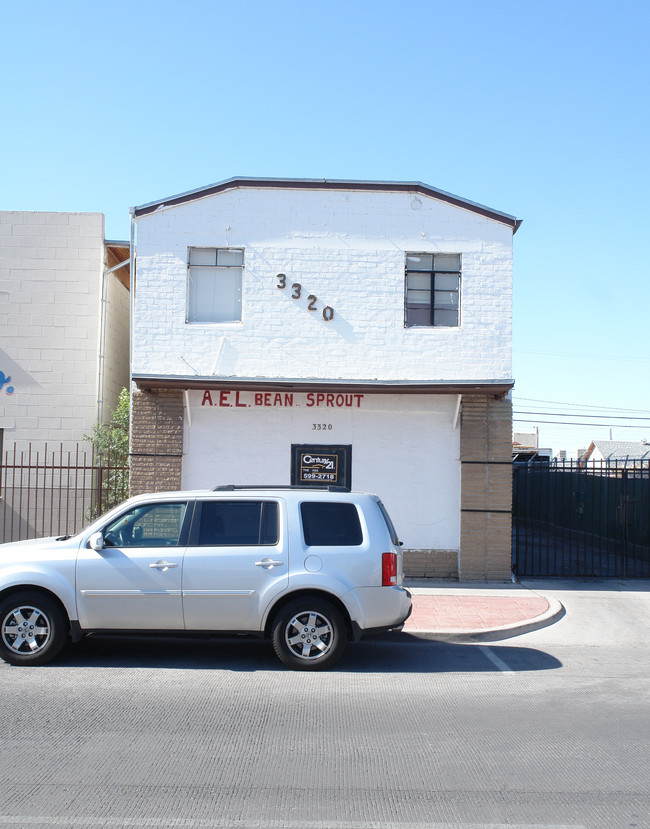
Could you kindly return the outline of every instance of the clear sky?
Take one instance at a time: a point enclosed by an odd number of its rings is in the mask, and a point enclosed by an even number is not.
[[[331,0],[327,2],[186,0],[1,1],[0,91],[2,103],[0,209],[104,212],[107,239],[129,239],[129,207],[235,176],[268,176],[421,181],[521,218],[524,222],[515,237],[514,399],[516,431],[539,431],[539,446],[572,451],[596,438],[650,439],[650,340],[649,195],[650,5],[646,0],[544,0]],[[582,426],[551,425],[549,421],[578,421]]]

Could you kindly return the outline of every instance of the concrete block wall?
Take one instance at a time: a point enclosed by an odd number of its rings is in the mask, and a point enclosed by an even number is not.
[[[137,286],[134,327],[134,373],[173,376],[266,377],[410,381],[508,379],[511,375],[511,294],[512,228],[493,220],[427,196],[392,192],[348,192],[242,188],[156,211],[137,219]],[[234,323],[186,324],[188,246],[244,247],[243,321]],[[461,323],[458,328],[404,328],[405,252],[458,252],[462,255]],[[326,322],[321,314],[325,305],[334,309],[334,319]],[[278,289],[277,273],[287,274],[287,289]],[[302,285],[300,299],[292,299],[291,284]],[[307,310],[307,296],[316,296],[315,311]]]
[[[0,390],[0,426],[4,431],[5,446],[14,442],[24,447],[29,441],[48,442],[53,449],[62,443],[67,447],[82,439],[83,434],[90,431],[97,418],[99,322],[103,260],[104,218],[100,213],[59,213],[3,211],[0,215],[0,369],[12,381]]]
[[[459,560],[459,578],[470,580],[509,580],[511,571],[512,447],[512,406],[510,398],[500,400],[484,396],[464,396],[461,409],[461,554]]]
[[[179,391],[162,391],[151,392],[133,391],[131,398],[131,418],[130,495],[146,493],[181,489],[183,437],[183,394]]]

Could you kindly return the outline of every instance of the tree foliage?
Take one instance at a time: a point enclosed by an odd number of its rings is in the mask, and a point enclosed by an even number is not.
[[[117,404],[108,423],[99,423],[92,427],[92,435],[84,435],[84,439],[92,444],[94,451],[94,465],[97,469],[97,484],[92,507],[87,512],[86,518],[90,520],[101,515],[128,497],[129,483],[129,439],[130,395],[127,389],[123,388],[119,396]]]

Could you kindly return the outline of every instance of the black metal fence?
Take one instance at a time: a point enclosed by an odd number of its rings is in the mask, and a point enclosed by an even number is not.
[[[650,461],[621,461],[584,464],[576,461],[567,461],[556,464],[513,464],[513,571],[521,576],[650,577]]]
[[[85,524],[128,497],[128,456],[109,453],[96,454],[93,449],[81,444],[71,450],[65,450],[61,444],[56,450],[45,445],[41,450],[30,444],[24,449],[11,448],[4,451],[0,460],[0,543],[47,536],[70,535],[80,531]]]

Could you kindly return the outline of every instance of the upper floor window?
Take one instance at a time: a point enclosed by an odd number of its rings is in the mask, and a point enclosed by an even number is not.
[[[461,267],[460,254],[407,253],[406,258],[406,286],[405,327],[426,326],[457,327],[459,323],[459,298]]]
[[[187,323],[197,323],[233,322],[241,320],[244,253],[243,249],[189,247],[187,302]]]

